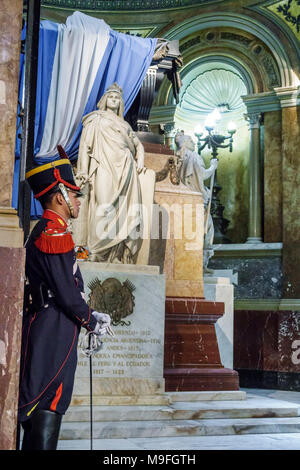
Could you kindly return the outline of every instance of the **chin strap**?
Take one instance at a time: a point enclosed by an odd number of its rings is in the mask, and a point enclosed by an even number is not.
[[[74,218],[74,209],[71,203],[70,199],[68,195],[68,193],[63,183],[59,183],[58,186],[67,204],[70,211],[71,217]]]

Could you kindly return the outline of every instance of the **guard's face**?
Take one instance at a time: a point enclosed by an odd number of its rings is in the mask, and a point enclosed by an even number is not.
[[[68,190],[68,195],[73,208],[74,214],[73,218],[77,218],[78,217],[81,203],[79,198],[78,197],[78,193],[75,192],[70,190],[69,192]]]
[[[108,94],[107,98],[106,107],[116,113],[117,113],[120,105],[120,94],[115,92],[112,92]]]

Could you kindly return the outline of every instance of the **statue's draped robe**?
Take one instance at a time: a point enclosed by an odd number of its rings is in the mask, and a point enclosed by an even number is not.
[[[203,159],[196,151],[192,151],[188,149],[184,149],[183,155],[183,162],[181,168],[181,181],[192,190],[202,194],[205,208],[207,207],[209,201],[210,193],[209,189],[205,186],[204,181],[212,176],[214,169],[206,169]],[[212,250],[214,231],[213,223],[211,215],[208,213],[208,225],[207,234],[205,234],[204,243],[204,250]]]
[[[76,177],[79,184],[82,177],[88,180],[88,189],[86,197],[83,199],[79,217],[72,230],[76,245],[87,246],[91,254],[91,260],[115,262],[132,263],[142,244],[143,228],[143,198],[140,180],[136,167],[136,161],[140,152],[144,152],[143,147],[126,121],[110,111],[102,111],[98,110],[87,115],[83,119],[83,130],[81,138],[77,166]],[[154,182],[151,170],[147,170],[140,177],[145,178],[146,174],[153,180],[152,191],[154,193]],[[150,185],[143,185],[145,190]]]

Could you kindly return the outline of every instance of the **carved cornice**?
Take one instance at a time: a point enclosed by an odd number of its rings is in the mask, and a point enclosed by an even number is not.
[[[87,11],[136,11],[159,10],[177,9],[206,4],[216,2],[217,0],[108,0],[42,0],[41,5],[46,7],[72,9],[71,10],[81,9]]]
[[[241,96],[247,108],[247,113],[254,113],[275,111],[285,107],[289,107],[300,106],[300,86],[294,86],[290,87],[276,87],[273,91],[257,94],[252,94]]]
[[[293,87],[288,87],[274,88],[274,91],[280,101],[281,108],[289,107],[300,106],[300,86],[295,86]]]
[[[247,113],[252,113],[267,112],[280,110],[281,108],[279,100],[275,92],[271,91],[257,94],[251,94],[242,96],[243,101],[247,108]]]

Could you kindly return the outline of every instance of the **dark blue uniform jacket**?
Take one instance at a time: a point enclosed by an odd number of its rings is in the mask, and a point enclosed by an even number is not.
[[[82,326],[88,330],[94,330],[96,323],[91,310],[83,297],[84,286],[81,274],[76,262],[73,240],[65,222],[59,215],[52,211],[46,210],[42,218],[35,227],[26,246],[26,276],[29,283],[32,302],[24,312],[23,317],[22,344],[20,378],[19,409],[19,421],[26,421],[36,409],[45,409],[54,411],[60,414],[64,414],[68,407],[71,399],[77,362],[77,350],[78,336]]]

